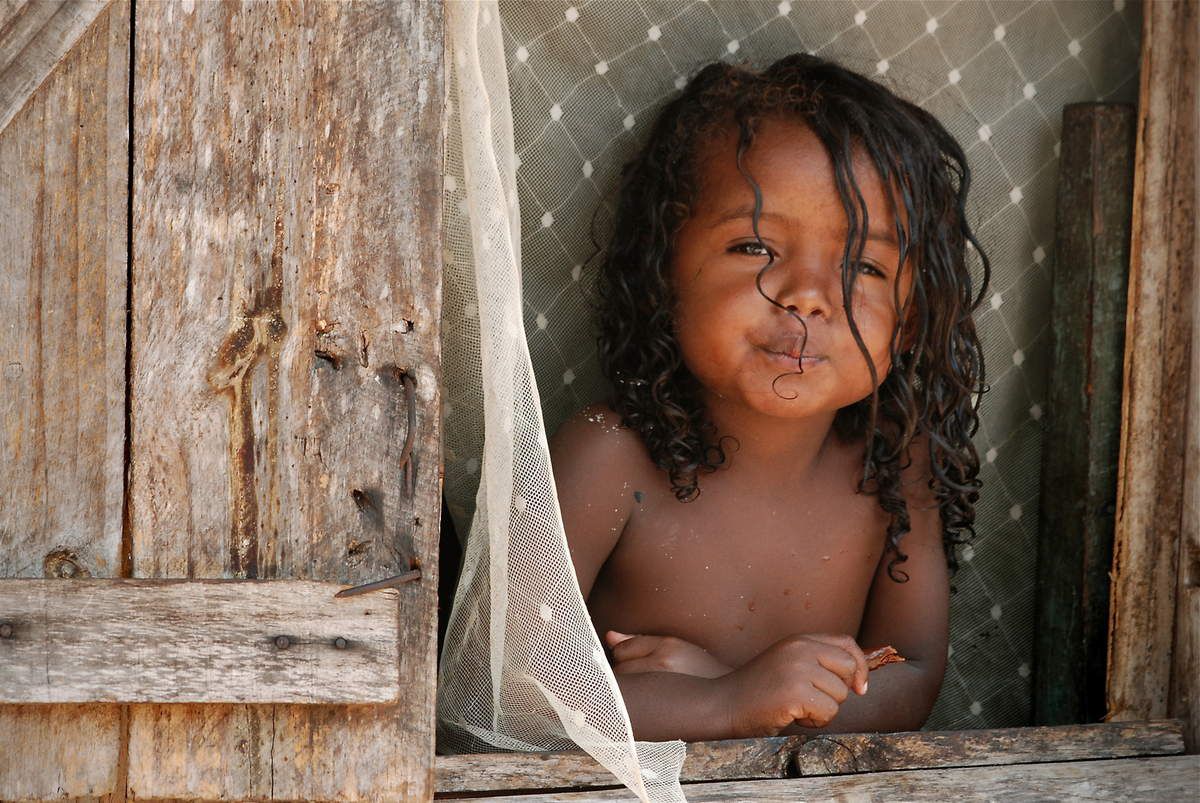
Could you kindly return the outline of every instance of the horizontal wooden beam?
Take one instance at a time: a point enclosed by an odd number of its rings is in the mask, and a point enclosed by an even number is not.
[[[395,589],[339,599],[333,597],[343,586],[334,583],[294,580],[13,579],[0,579],[0,703],[149,702],[174,703],[378,703],[395,701],[399,690],[398,595],[411,592]]]
[[[530,790],[554,788],[612,786],[619,782],[613,775],[588,754],[579,751],[441,755],[436,757],[436,793],[478,792],[502,790]],[[685,760],[681,770],[681,778],[686,782],[775,778],[787,776],[790,756],[806,739],[802,736],[778,737],[689,743]]]
[[[798,749],[794,757],[793,775],[812,776],[917,769],[1065,761],[1076,761],[1176,754],[1184,753],[1183,723],[1177,719],[1143,722],[1109,723],[945,731],[923,731],[898,733],[838,734],[811,738]]]
[[[753,800],[762,803],[790,803],[797,800],[1186,800],[1194,796],[1196,775],[1200,772],[1200,755],[1181,755],[1158,757],[927,770],[919,770],[826,777],[705,783],[685,787],[687,798],[692,803]],[[627,788],[601,791],[473,798],[473,803],[578,803],[631,799]]]
[[[1177,754],[1184,752],[1183,723],[1174,719],[1158,721],[1019,728],[800,736],[689,743],[680,778],[684,783],[724,780],[745,780],[918,769],[1104,759]],[[619,782],[586,753],[577,752],[452,755],[436,757],[436,780],[438,794],[614,786]]]

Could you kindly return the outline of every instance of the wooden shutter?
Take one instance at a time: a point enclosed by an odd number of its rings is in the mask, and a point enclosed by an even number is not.
[[[3,263],[4,346],[3,455],[11,469],[0,480],[0,667],[0,798],[94,795],[186,798],[425,799],[431,796],[440,458],[440,201],[443,95],[442,9],[437,3],[118,3],[90,6],[94,18],[78,43],[67,42],[0,137],[3,203],[17,213],[0,229]],[[22,15],[81,13],[86,3],[0,5],[0,54],[31,48],[5,48]],[[404,574],[417,579],[386,590],[334,600],[337,589]],[[9,76],[0,71],[0,105]]]

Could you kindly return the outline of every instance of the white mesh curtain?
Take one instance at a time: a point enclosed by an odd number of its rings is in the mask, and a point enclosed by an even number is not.
[[[498,9],[493,1],[464,0],[446,4],[451,57],[451,101],[446,172],[452,202],[447,206],[447,304],[475,314],[459,316],[475,323],[444,333],[455,342],[454,355],[443,368],[459,387],[454,397],[478,401],[483,424],[483,450],[475,513],[466,544],[464,564],[441,658],[438,706],[440,748],[457,751],[585,749],[645,801],[684,800],[677,780],[684,755],[684,743],[634,743],[629,719],[604,652],[592,627],[570,561],[554,485],[540,403],[523,326],[520,269],[520,230],[512,120]]]

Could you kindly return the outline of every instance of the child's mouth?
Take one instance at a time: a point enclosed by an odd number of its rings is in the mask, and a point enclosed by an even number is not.
[[[764,352],[772,361],[790,365],[794,367],[808,368],[826,361],[826,357],[820,355],[800,354],[796,354],[789,352],[781,352],[768,349],[764,349]]]

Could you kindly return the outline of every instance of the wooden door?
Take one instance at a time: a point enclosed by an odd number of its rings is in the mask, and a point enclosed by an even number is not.
[[[82,796],[205,799],[428,799],[431,795],[436,615],[436,547],[440,492],[440,201],[443,93],[442,8],[435,2],[126,3],[0,3],[0,283],[3,361],[0,498],[0,624],[0,759],[0,799]],[[386,590],[335,601],[336,589],[398,575],[416,579]],[[45,675],[33,677],[31,656],[45,656]]]

